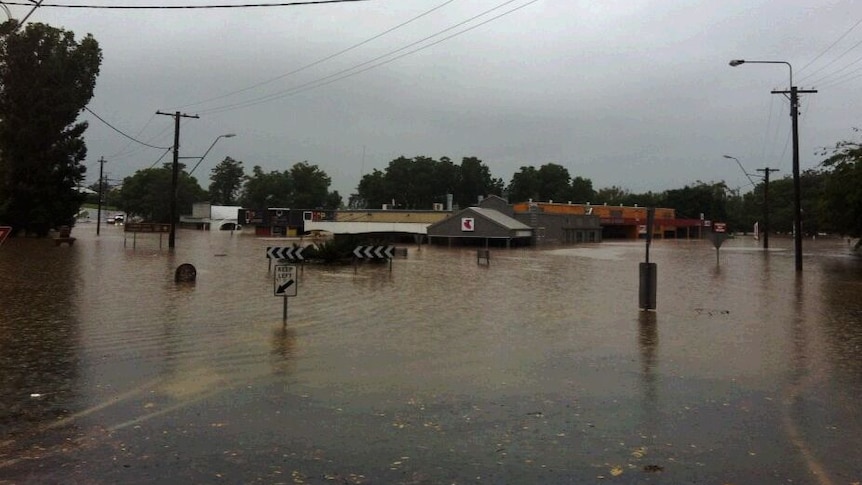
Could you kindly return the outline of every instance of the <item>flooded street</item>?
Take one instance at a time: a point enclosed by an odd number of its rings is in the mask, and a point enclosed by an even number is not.
[[[728,240],[717,258],[710,241],[654,241],[649,259],[658,264],[657,312],[638,311],[638,263],[644,259],[644,243],[622,242],[534,249],[492,250],[489,266],[477,265],[475,249],[405,245],[409,254],[392,264],[333,267],[306,265],[300,272],[296,298],[289,298],[287,326],[282,325],[282,299],[275,296],[265,248],[290,243],[225,232],[179,231],[175,254],[155,235],[138,235],[134,249],[119,227],[76,226],[74,246],[55,247],[51,240],[8,239],[0,250],[0,483],[142,483],[473,484],[487,483],[848,484],[862,481],[862,406],[862,259],[850,257],[846,239],[805,240],[804,273],[794,273],[792,240],[774,237],[766,254],[749,237]],[[184,262],[197,267],[196,285],[176,285],[173,271]]]

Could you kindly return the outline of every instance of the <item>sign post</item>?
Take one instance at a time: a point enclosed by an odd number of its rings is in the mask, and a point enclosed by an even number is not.
[[[296,277],[296,266],[290,265],[279,264],[274,266],[274,296],[279,296],[283,297],[283,322],[286,326],[287,317],[288,297],[297,297],[297,289],[298,285]]]
[[[716,250],[716,265],[718,266],[720,262],[719,257],[720,248],[724,240],[727,239],[726,228],[726,223],[722,222],[715,222],[712,226],[712,230],[710,234],[710,238]]]

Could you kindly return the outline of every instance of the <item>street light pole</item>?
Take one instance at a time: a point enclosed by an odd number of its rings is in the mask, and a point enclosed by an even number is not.
[[[735,67],[745,63],[770,64],[784,64],[788,66],[790,75],[790,91],[772,91],[772,94],[790,94],[790,113],[792,121],[793,162],[794,202],[794,235],[795,257],[795,268],[797,272],[802,272],[802,231],[801,208],[801,186],[799,170],[798,114],[798,93],[816,93],[816,90],[799,90],[793,84],[792,65],[785,61],[757,61],[737,59],[729,62],[730,66]]]
[[[203,156],[199,157],[179,157],[182,158],[199,158],[199,160],[188,174],[191,175],[200,164],[207,155],[212,149],[218,141],[219,139],[224,138],[231,138],[237,135],[233,133],[219,135],[212,143],[208,149],[204,152]]]
[[[723,155],[724,158],[731,159],[735,160],[744,174],[748,179],[752,186],[752,187],[756,186],[756,183],[752,180],[751,176],[744,168],[739,160],[735,157],[728,155]]]

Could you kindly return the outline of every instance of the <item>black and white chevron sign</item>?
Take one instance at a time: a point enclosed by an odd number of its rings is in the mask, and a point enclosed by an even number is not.
[[[357,246],[353,252],[354,256],[359,259],[392,259],[394,255],[394,246]]]
[[[266,252],[267,258],[281,260],[301,261],[305,259],[302,255],[303,247],[287,246],[289,247],[267,247]]]

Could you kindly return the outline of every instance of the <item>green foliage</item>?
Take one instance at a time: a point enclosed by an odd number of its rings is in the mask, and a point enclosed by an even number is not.
[[[601,189],[596,193],[595,202],[597,204],[619,205],[621,204],[625,205],[628,200],[632,197],[631,193],[627,190],[617,186],[612,186],[610,187]]]
[[[831,230],[846,235],[857,237],[862,236],[862,143],[855,141],[841,141],[829,152],[830,156],[821,163],[825,170],[825,178],[822,185],[822,196],[821,201],[822,215]],[[858,134],[860,129],[854,129]]]
[[[338,192],[328,192],[331,181],[329,176],[315,165],[311,165],[307,162],[296,163],[289,171],[273,171],[266,173],[258,166],[253,167],[252,176],[246,176],[242,195],[240,201],[244,207],[261,208],[281,207],[286,208],[309,209],[335,209],[341,206],[341,198]]]
[[[85,169],[81,162],[86,158],[86,146],[82,136],[88,124],[75,122],[80,112],[92,98],[102,56],[98,43],[89,35],[76,43],[73,33],[38,23],[29,24],[22,30],[18,30],[16,21],[9,20],[0,27],[5,34],[0,37],[0,155],[0,220],[16,228],[31,227],[44,236],[51,227],[71,224],[84,198],[75,188],[83,181]]]
[[[492,178],[488,167],[475,157],[464,157],[460,166],[456,165],[447,157],[443,157],[438,161],[428,157],[420,156],[410,159],[402,156],[390,162],[385,171],[376,170],[363,176],[357,188],[357,194],[350,197],[350,208],[381,208],[385,203],[399,209],[431,210],[434,203],[446,203],[447,194],[452,194],[455,203],[461,206],[468,206],[476,203],[479,197],[491,194],[501,195],[503,188],[502,180]]]
[[[119,192],[118,205],[121,209],[131,215],[140,217],[147,221],[167,223],[171,221],[171,213],[170,209],[172,178],[172,167],[170,163],[166,163],[162,168],[152,168],[137,171],[133,176],[126,177]],[[207,194],[199,185],[196,178],[190,177],[182,166],[177,183],[177,206],[178,214],[190,214],[194,203],[203,201],[207,199]]]
[[[211,171],[211,183],[209,187],[210,202],[214,205],[236,205],[238,197],[245,175],[243,166],[241,161],[237,161],[227,156],[223,161],[216,165]]]
[[[591,202],[595,201],[597,194],[593,189],[591,180],[579,176],[572,178],[567,168],[558,164],[551,163],[540,166],[539,170],[532,166],[522,166],[518,172],[514,174],[508,188],[509,201],[519,202],[531,199],[535,200],[560,202],[565,203],[569,201],[580,203]]]
[[[702,214],[706,219],[720,221],[727,221],[727,215],[726,205],[727,199],[727,188],[725,182],[709,183],[697,181],[695,185],[687,185],[681,189],[668,190],[664,193],[663,202],[665,207],[674,208],[678,217],[696,219]]]
[[[519,171],[514,174],[507,190],[510,201],[515,202],[527,201],[531,199],[536,200],[541,200],[541,189],[539,175],[537,170],[532,166],[522,166]]]

